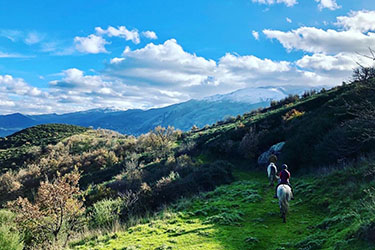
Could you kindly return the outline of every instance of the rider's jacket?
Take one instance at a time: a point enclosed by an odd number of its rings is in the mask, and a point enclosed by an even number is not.
[[[289,171],[284,169],[284,170],[281,171],[279,175],[280,179],[280,184],[288,184],[289,182],[290,175]]]

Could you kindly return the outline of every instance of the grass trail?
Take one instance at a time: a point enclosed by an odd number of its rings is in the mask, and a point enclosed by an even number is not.
[[[161,213],[156,217],[146,223],[131,227],[127,231],[107,234],[98,237],[96,236],[71,244],[71,248],[80,249],[224,249],[296,249],[300,248],[313,249],[316,240],[304,242],[303,240],[310,236],[317,230],[313,227],[324,219],[324,214],[304,203],[303,198],[296,195],[296,199],[290,203],[290,212],[287,223],[283,224],[279,215],[278,200],[272,198],[274,189],[267,187],[267,179],[264,173],[244,172],[235,172],[237,181],[229,185],[219,187],[213,191],[199,195],[191,199],[183,200],[177,203],[170,209]]]

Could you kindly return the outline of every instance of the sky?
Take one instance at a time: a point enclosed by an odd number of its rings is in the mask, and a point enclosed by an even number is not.
[[[302,86],[309,88],[320,86],[334,86],[350,80],[352,70],[358,65],[372,66],[373,61],[361,55],[368,54],[368,47],[375,47],[375,6],[372,0],[191,0],[85,0],[44,1],[30,0],[1,0],[0,5],[0,115],[18,112],[26,114],[63,113],[99,108],[133,109],[138,108],[145,109],[165,106],[195,98],[227,93],[243,88],[264,87]]]

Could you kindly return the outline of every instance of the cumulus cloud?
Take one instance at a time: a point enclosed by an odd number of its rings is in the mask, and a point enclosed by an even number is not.
[[[336,0],[314,0],[319,3],[318,6],[319,9],[321,10],[325,8],[332,10],[335,10],[341,8],[341,6],[339,6],[336,2]]]
[[[141,33],[143,34],[142,35],[147,38],[150,39],[157,39],[157,36],[155,32],[151,31],[145,31]]]
[[[362,32],[374,31],[375,29],[375,11],[370,11],[364,10],[362,11],[354,11],[350,12],[348,16],[341,16],[337,17],[337,21],[335,24],[338,26],[342,27],[347,30],[354,30]]]
[[[192,98],[199,98],[219,93],[225,93],[236,89],[248,87],[256,87],[273,84],[277,86],[286,85],[296,85],[302,82],[308,85],[321,85],[325,83],[338,83],[327,76],[321,77],[312,72],[304,71],[295,67],[294,63],[285,61],[274,61],[270,59],[262,59],[251,55],[243,56],[231,53],[227,53],[216,62],[185,51],[173,38],[161,44],[156,45],[151,43],[140,49],[127,52],[122,58],[113,59],[113,61],[102,74],[108,78],[117,79],[127,83],[129,85],[139,86],[143,89],[154,88],[165,91],[172,90],[186,95],[175,96],[180,102]]]
[[[373,66],[373,60],[365,57],[354,54],[348,53],[340,53],[333,55],[328,55],[320,53],[310,55],[306,55],[295,63],[302,68],[322,72],[320,71],[325,71],[330,74],[338,73],[334,71],[340,71],[345,72],[349,75],[354,68],[358,67],[358,63],[362,65],[369,66]]]
[[[48,99],[48,94],[44,92],[40,89],[32,86],[20,78],[16,78],[10,75],[0,75],[0,108],[3,114],[8,113],[20,112],[25,113],[32,113],[36,111],[39,112],[47,112],[48,110],[46,103],[42,104],[43,100]]]
[[[123,38],[128,41],[130,40],[131,41],[135,44],[139,44],[140,43],[140,39],[138,30],[137,29],[129,30],[124,26],[120,26],[116,28],[109,25],[107,29],[103,29],[100,27],[96,27],[95,29],[98,35],[102,35],[100,36],[106,35],[110,37],[118,37]],[[155,32],[154,35],[156,36]]]
[[[35,87],[33,87],[25,82],[23,79],[19,78],[13,78],[13,76],[9,75],[0,75],[0,90],[2,93],[6,93],[16,95],[26,95],[35,96],[39,96],[43,93],[40,90]]]
[[[116,58],[112,58],[110,61],[111,64],[116,64],[122,62],[124,59],[125,61],[125,58],[121,58],[115,57]]]
[[[204,58],[185,52],[175,39],[169,39],[165,43],[157,45],[151,43],[140,49],[123,53],[125,60],[107,69],[108,73],[121,77],[135,77],[148,80],[145,84],[158,85],[164,85],[171,82],[175,83],[178,82],[183,85],[189,86],[201,84],[206,79],[208,74],[214,70],[216,66],[216,62],[212,60],[208,60]]]
[[[291,7],[297,4],[298,4],[297,0],[252,0],[252,2],[263,4],[271,5],[274,4],[284,3],[286,6]]]
[[[257,40],[259,40],[259,33],[258,32],[253,30],[252,33],[253,37]]]
[[[84,53],[96,54],[101,53],[107,53],[107,51],[105,47],[105,45],[109,43],[103,38],[102,37],[92,34],[86,37],[75,37],[74,40],[75,46],[78,51]]]
[[[367,48],[375,43],[375,33],[370,33],[364,34],[355,30],[349,30],[339,31],[331,29],[325,30],[313,27],[301,27],[291,31],[284,32],[284,31],[264,29],[263,32],[269,39],[277,39],[286,49],[290,51],[294,49],[308,52],[319,53],[325,53],[356,52],[363,52],[367,50]]]

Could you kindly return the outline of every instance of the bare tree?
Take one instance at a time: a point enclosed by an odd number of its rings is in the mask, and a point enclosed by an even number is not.
[[[364,66],[358,62],[356,62],[359,67],[353,70],[353,74],[352,76],[354,81],[365,81],[371,78],[374,78],[375,76],[375,68],[372,66]],[[362,54],[356,53],[358,54],[373,61],[375,61],[375,51],[370,47],[368,48],[370,53],[369,55]]]
[[[56,178],[52,183],[48,180],[42,181],[38,190],[34,204],[26,198],[19,197],[16,201],[8,203],[9,208],[17,214],[16,221],[22,231],[29,233],[31,243],[38,244],[45,244],[52,236],[53,242],[57,242],[61,232],[66,233],[65,245],[72,231],[78,228],[80,224],[80,217],[84,211],[83,203],[78,197],[82,195],[78,185],[80,174],[76,168],[74,171],[63,176],[58,173]]]

